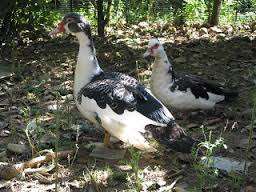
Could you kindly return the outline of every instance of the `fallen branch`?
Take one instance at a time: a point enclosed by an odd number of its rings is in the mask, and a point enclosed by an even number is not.
[[[53,160],[57,158],[66,158],[74,153],[73,152],[72,150],[67,150],[69,151],[61,151],[56,153],[52,151],[47,153],[47,154],[37,157],[23,163],[20,163],[12,165],[8,164],[4,164],[0,165],[0,179],[10,180],[11,179],[15,177],[19,174],[24,173],[35,172],[30,170],[33,168],[38,168],[33,170],[37,170],[40,172],[43,170],[39,168],[37,167],[41,165],[40,164],[48,162]],[[27,172],[26,170],[27,168]]]

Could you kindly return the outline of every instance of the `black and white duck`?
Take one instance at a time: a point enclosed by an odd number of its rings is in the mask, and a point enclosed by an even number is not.
[[[194,75],[188,74],[177,73],[174,71],[172,63],[169,60],[163,46],[159,40],[155,38],[149,40],[147,51],[144,53],[143,57],[154,56],[154,62],[152,68],[152,73],[150,83],[150,87],[153,94],[165,105],[169,108],[174,108],[182,111],[191,110],[208,110],[213,108],[218,103],[223,101],[227,101],[237,96],[238,94],[237,92],[229,91],[225,89],[221,86]]]
[[[142,150],[149,151],[157,149],[152,143],[162,144],[168,148],[182,152],[189,152],[195,142],[192,138],[186,135],[183,130],[175,121],[174,117],[162,103],[152,95],[150,91],[132,77],[118,72],[104,72],[100,67],[96,55],[90,25],[82,16],[76,13],[68,13],[59,24],[57,28],[50,33],[52,35],[63,32],[69,33],[77,37],[79,44],[79,50],[77,64],[75,69],[74,92],[74,96],[77,107],[84,117],[93,123],[100,124],[106,131],[104,143],[107,147],[109,144],[109,139],[110,135],[115,137],[122,141]],[[150,142],[151,139],[158,142]]]

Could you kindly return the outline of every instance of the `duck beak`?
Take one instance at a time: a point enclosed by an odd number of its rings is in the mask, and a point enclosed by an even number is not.
[[[143,58],[148,58],[150,56],[150,52],[148,50],[143,54]]]
[[[55,36],[59,33],[65,32],[64,23],[65,22],[61,21],[56,28],[49,33],[50,36]]]

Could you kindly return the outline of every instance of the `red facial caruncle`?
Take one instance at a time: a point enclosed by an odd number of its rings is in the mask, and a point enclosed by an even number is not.
[[[154,45],[149,48],[150,54],[153,54],[153,51],[159,47],[159,44],[156,44]]]

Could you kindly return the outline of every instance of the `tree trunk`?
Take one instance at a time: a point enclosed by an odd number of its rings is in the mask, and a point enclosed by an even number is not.
[[[221,6],[222,0],[214,0],[212,12],[211,16],[209,20],[209,25],[211,26],[218,25],[219,23],[219,19],[221,8]]]
[[[207,19],[207,23],[209,24],[211,19],[212,9],[212,1],[208,1],[205,3],[207,7],[207,10],[206,10],[208,18]]]
[[[100,37],[104,37],[105,35],[105,27],[108,23],[110,18],[110,11],[112,3],[112,0],[108,0],[107,2],[107,6],[105,12],[104,11],[104,0],[98,0],[97,3],[97,13],[98,17],[97,20],[98,30],[98,34]]]
[[[9,6],[6,10],[7,10],[4,14],[4,16],[1,24],[0,35],[0,41],[2,41],[8,38],[11,34],[11,29],[12,31],[11,27],[13,26],[12,21],[13,16],[15,9],[14,11],[15,7],[15,1],[10,1],[10,5]]]
[[[130,4],[129,0],[125,0],[125,19],[128,24],[130,22],[129,15],[129,4]]]
[[[105,33],[104,35],[104,29],[106,24],[105,23],[103,8],[103,0],[98,0],[97,3],[97,13],[98,17],[97,18],[97,22],[98,34],[100,37],[104,37]]]
[[[114,10],[115,15],[117,15],[119,8],[119,2],[120,4],[119,0],[114,0],[113,4]]]
[[[104,18],[105,22],[105,26],[106,25],[109,23],[110,17],[110,11],[112,3],[112,0],[108,0],[107,3],[107,7],[105,13],[105,20]]]
[[[73,12],[73,0],[71,0],[69,1],[70,7],[70,11]]]

